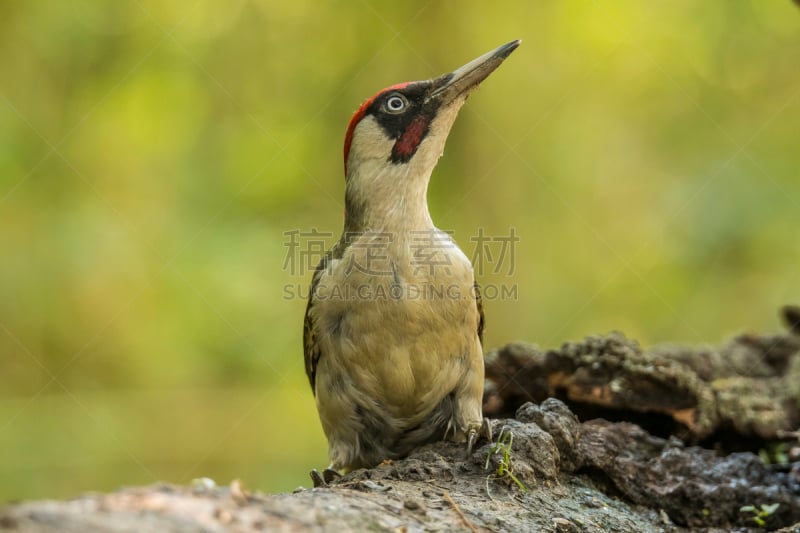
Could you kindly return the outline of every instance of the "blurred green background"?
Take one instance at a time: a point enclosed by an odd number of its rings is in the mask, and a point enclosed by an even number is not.
[[[386,84],[440,75],[514,37],[525,42],[471,99],[460,115],[430,187],[430,202],[435,221],[469,250],[479,227],[488,235],[518,235],[512,273],[485,268],[480,283],[517,289],[517,297],[488,299],[486,348],[521,338],[547,346],[617,328],[647,344],[670,340],[687,343],[718,342],[738,330],[776,330],[778,305],[800,301],[800,10],[789,1],[551,2],[330,2],[253,0],[164,2],[149,0],[126,2],[27,0],[0,5],[0,500],[65,495],[161,480],[182,483],[203,475],[225,484],[235,477],[262,491],[286,491],[308,483],[307,470],[327,465],[325,444],[302,366],[301,325],[309,274],[299,257],[288,257],[288,231],[340,232],[342,219],[342,139],[348,119],[360,102]]]

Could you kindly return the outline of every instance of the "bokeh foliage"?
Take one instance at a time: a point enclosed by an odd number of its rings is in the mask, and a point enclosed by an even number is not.
[[[518,234],[513,274],[485,269],[482,284],[516,286],[518,298],[487,300],[487,348],[521,338],[549,347],[586,334],[618,328],[646,343],[718,341],[741,329],[772,330],[778,305],[800,301],[800,10],[788,1],[693,2],[445,2],[177,1],[26,0],[0,5],[0,499],[66,495],[158,480],[181,482],[205,475],[224,483],[236,477],[262,490],[288,490],[307,482],[306,471],[326,464],[325,445],[303,371],[300,333],[304,299],[310,273],[286,268],[288,230],[339,232],[342,209],[341,139],[350,114],[365,97],[393,82],[437,76],[514,37],[525,42],[471,100],[460,116],[429,190],[433,218],[467,249],[479,226],[489,235]]]

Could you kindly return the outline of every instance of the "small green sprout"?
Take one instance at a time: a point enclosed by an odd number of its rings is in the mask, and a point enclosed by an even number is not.
[[[485,466],[485,470],[489,469],[492,456],[501,454],[498,466],[495,473],[498,478],[502,478],[507,475],[519,488],[523,492],[528,492],[523,483],[517,478],[513,471],[511,455],[511,450],[513,442],[513,433],[507,427],[503,427],[488,455]],[[487,478],[487,488],[488,486],[488,476]]]
[[[780,503],[774,503],[772,504],[761,504],[758,508],[753,505],[748,505],[740,507],[740,512],[748,512],[754,514],[750,518],[758,527],[764,527],[766,523],[766,519],[776,511],[780,505]]]
[[[789,463],[789,458],[788,453],[790,445],[785,442],[774,442],[768,444],[766,447],[759,450],[758,454],[764,464],[780,464],[784,465]]]

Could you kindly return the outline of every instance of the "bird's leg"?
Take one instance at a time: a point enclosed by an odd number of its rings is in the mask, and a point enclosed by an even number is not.
[[[320,472],[316,469],[312,469],[309,474],[311,478],[314,488],[323,487],[327,486],[334,481],[342,476],[337,470],[333,469],[332,465]]]
[[[485,437],[492,444],[492,432],[491,421],[487,418],[484,417],[479,428],[471,428],[468,432],[466,452],[468,458],[471,454],[475,443],[480,436]]]

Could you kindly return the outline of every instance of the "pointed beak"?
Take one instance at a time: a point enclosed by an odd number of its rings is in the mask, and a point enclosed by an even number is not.
[[[483,55],[464,65],[453,72],[437,78],[434,82],[435,88],[426,100],[439,100],[439,105],[445,106],[463,95],[465,97],[495,70],[519,45],[522,41],[518,39],[503,45]]]

